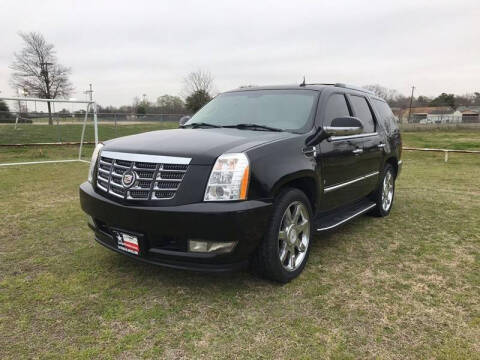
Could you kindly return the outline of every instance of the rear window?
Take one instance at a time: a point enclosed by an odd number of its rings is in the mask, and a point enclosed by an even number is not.
[[[384,101],[373,99],[373,104],[380,118],[379,121],[381,122],[387,133],[393,133],[397,128],[396,119],[388,104]]]
[[[372,113],[368,104],[365,98],[360,96],[351,95],[350,98],[354,111],[356,117],[359,118],[363,125],[364,133],[371,133],[375,132],[375,126]]]

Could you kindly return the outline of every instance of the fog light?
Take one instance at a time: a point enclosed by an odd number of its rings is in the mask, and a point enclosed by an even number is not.
[[[188,241],[188,249],[190,252],[207,253],[227,253],[231,252],[234,248],[237,242],[213,242],[201,240],[194,240],[192,239]]]

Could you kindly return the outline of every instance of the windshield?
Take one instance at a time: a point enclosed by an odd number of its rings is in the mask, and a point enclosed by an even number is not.
[[[219,126],[233,126],[242,124],[257,125],[289,131],[308,131],[311,127],[311,120],[313,117],[318,92],[307,90],[250,90],[221,94],[208,103],[191,118],[185,125],[192,125],[196,123],[201,123]]]

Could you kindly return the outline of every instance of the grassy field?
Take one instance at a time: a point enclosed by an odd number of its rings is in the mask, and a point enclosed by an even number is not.
[[[14,129],[14,125],[0,125],[0,144],[14,144],[27,143],[80,141],[82,124],[67,124],[58,126],[38,125],[20,125],[18,129]],[[480,128],[474,128],[470,130],[437,130],[428,132],[424,131],[417,131],[403,132],[404,145],[415,147],[480,150]],[[142,132],[172,128],[176,128],[178,124],[175,122],[160,122],[156,123],[151,123],[128,125],[119,125],[116,127],[112,124],[99,124],[99,140],[107,140],[113,138]],[[93,125],[89,124],[86,131],[85,141],[94,141]]]
[[[16,144],[33,143],[56,142],[79,142],[81,138],[82,124],[65,124],[57,126],[22,124],[16,130],[13,124],[4,124],[0,126],[0,144]],[[106,140],[117,137],[134,134],[142,132],[172,128],[177,127],[179,123],[173,122],[160,122],[156,123],[152,123],[128,125],[98,124],[99,139]],[[86,128],[85,141],[94,141],[94,130],[91,122]]]
[[[480,129],[473,129],[471,130],[462,130],[444,131],[440,130],[429,132],[425,132],[421,131],[417,132],[403,132],[404,146],[427,148],[436,148],[460,150],[480,150]]]
[[[333,232],[316,237],[308,265],[300,278],[283,287],[257,278],[246,272],[221,275],[201,274],[171,270],[135,262],[96,244],[79,205],[78,185],[86,179],[88,165],[81,163],[0,167],[0,359],[39,358],[118,359],[153,358],[177,359],[186,358],[246,358],[283,359],[336,358],[340,359],[373,358],[395,359],[404,358],[477,359],[480,353],[480,156],[457,154],[444,164],[442,154],[405,152],[404,169],[398,181],[396,202],[390,217],[381,219],[364,216]],[[77,149],[73,147],[60,148],[1,150],[2,161],[14,161],[35,155],[39,158],[62,158]],[[420,140],[407,133],[404,138],[410,146]]]

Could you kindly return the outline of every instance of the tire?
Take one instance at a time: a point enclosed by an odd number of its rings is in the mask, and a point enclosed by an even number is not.
[[[386,164],[386,165],[382,172],[381,176],[381,180],[377,189],[373,193],[371,197],[376,204],[376,206],[371,214],[378,217],[384,217],[389,215],[393,205],[395,192],[395,179],[396,175],[395,170],[391,164]]]
[[[312,239],[312,222],[313,218],[311,205],[307,197],[302,191],[292,188],[287,188],[279,194],[275,200],[272,213],[267,231],[261,243],[254,254],[251,262],[252,270],[262,277],[281,283],[286,283],[297,277],[303,270],[307,262],[310,251]]]

